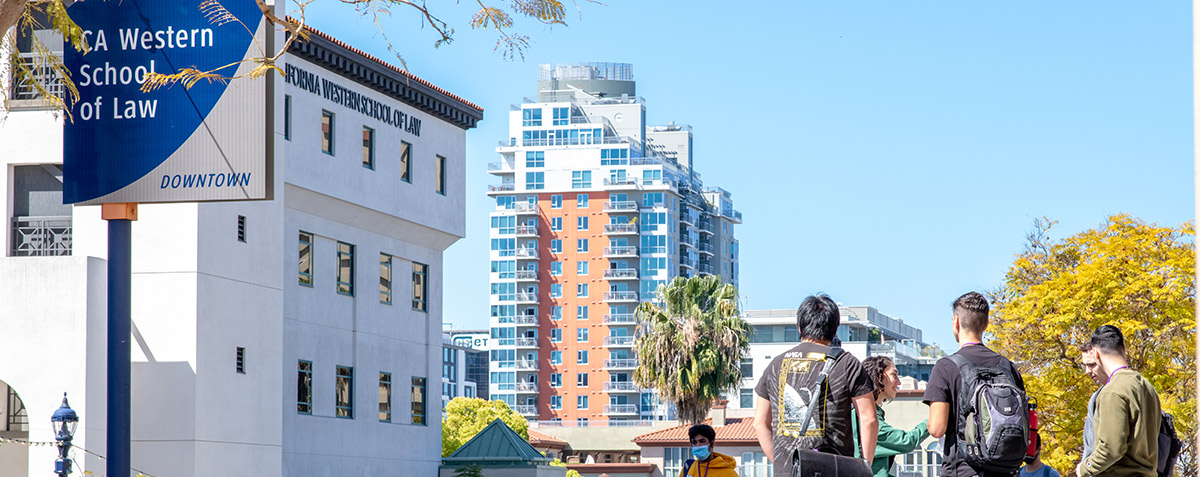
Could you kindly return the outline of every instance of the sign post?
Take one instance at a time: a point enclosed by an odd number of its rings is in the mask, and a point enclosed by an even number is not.
[[[107,476],[127,477],[131,469],[131,223],[137,219],[138,204],[272,199],[274,175],[270,144],[273,139],[272,75],[260,80],[232,81],[200,81],[185,88],[182,83],[142,93],[141,87],[151,73],[174,74],[189,68],[233,78],[247,73],[256,65],[243,59],[274,56],[274,36],[255,0],[192,1],[124,0],[117,2],[74,2],[68,9],[91,49],[87,54],[66,48],[63,60],[78,86],[79,100],[73,106],[73,119],[64,123],[64,204],[102,205],[102,218],[108,222],[107,359]]]

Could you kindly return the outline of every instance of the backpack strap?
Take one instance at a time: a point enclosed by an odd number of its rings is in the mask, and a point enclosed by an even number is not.
[[[822,369],[813,387],[819,393],[824,385],[830,371],[836,361],[843,353],[843,349],[839,347],[833,347],[825,354],[825,358]],[[805,415],[802,419],[799,433],[802,435],[807,432],[813,411],[817,406],[816,400],[819,396],[813,396]]]
[[[695,459],[689,459],[685,461],[685,464],[681,475],[686,476],[690,470],[690,468],[695,461]]]

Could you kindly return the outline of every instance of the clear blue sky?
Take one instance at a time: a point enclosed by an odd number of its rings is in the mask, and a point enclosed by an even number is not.
[[[867,304],[925,330],[926,341],[956,349],[949,331],[949,303],[963,291],[995,289],[1038,216],[1059,220],[1058,238],[1101,224],[1108,214],[1125,212],[1152,222],[1176,225],[1193,217],[1191,4],[1187,2],[1070,1],[782,2],[748,3],[611,0],[604,5],[582,4],[583,20],[572,10],[568,28],[521,23],[533,41],[523,60],[507,61],[491,51],[495,36],[468,30],[469,1],[457,6],[430,2],[458,30],[455,43],[434,50],[434,33],[403,8],[384,24],[414,73],[485,108],[485,120],[468,133],[467,237],[446,251],[444,320],[475,329],[487,327],[487,184],[498,182],[486,173],[486,163],[496,161],[495,144],[506,137],[508,106],[535,95],[536,64],[552,62],[607,61],[631,63],[651,124],[686,123],[694,127],[697,167],[708,184],[731,190],[745,223],[736,230],[741,244],[741,291],[746,309],[795,308],[806,295],[823,290],[843,304]],[[309,11],[310,24],[381,58],[392,58],[370,23],[329,0]]]

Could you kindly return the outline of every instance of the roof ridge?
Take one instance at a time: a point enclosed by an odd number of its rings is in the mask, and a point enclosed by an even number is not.
[[[482,111],[483,108],[471,102],[411,73],[406,69],[402,69],[361,50],[309,25],[306,24],[302,27],[307,31],[361,56],[407,77],[438,92],[446,95],[472,108]],[[286,20],[299,23],[299,20],[289,15],[286,18]]]

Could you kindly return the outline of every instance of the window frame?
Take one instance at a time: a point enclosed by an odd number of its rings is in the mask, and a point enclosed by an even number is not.
[[[298,414],[312,415],[312,410],[313,406],[312,402],[313,378],[313,362],[308,360],[298,360],[297,373],[297,410]],[[301,397],[306,397],[307,401],[302,400]]]
[[[392,305],[393,299],[393,282],[394,278],[393,271],[393,256],[385,253],[380,253],[380,304]],[[384,277],[386,271],[386,279]]]
[[[335,417],[347,419],[354,419],[354,414],[353,404],[354,402],[353,367],[338,365],[335,368]],[[341,397],[338,392],[345,382],[346,394],[346,401],[341,401]]]
[[[375,170],[375,146],[376,140],[375,129],[363,125],[363,167],[369,170]]]
[[[285,140],[290,141],[292,138],[292,96],[285,94],[284,101],[283,135]]]
[[[435,155],[435,192],[444,196],[446,195],[446,185],[447,181],[446,174],[446,157],[439,155]]]
[[[410,401],[412,405],[411,412],[411,424],[417,425],[427,426],[427,399],[428,395],[426,378],[414,376],[411,380],[412,386],[411,388]]]
[[[407,183],[412,183],[412,178],[411,168],[412,160],[412,144],[405,141],[401,141],[400,154],[400,180]]]
[[[305,286],[310,288],[314,288],[314,277],[313,270],[315,266],[313,259],[314,251],[314,247],[313,243],[315,238],[314,234],[302,231],[300,231],[298,240],[299,248],[298,281],[301,286]],[[308,272],[303,271],[306,261],[304,247],[305,243],[308,245],[307,254],[307,264]]]
[[[322,109],[321,126],[322,124],[321,149],[322,153],[332,156],[336,154],[335,130],[336,124],[336,117],[335,113]],[[328,118],[328,131],[326,131],[326,118]],[[328,142],[328,149],[326,149],[326,142]]]
[[[391,408],[392,398],[392,390],[391,373],[381,371],[379,374],[379,422],[391,422],[392,416]]]
[[[355,245],[339,241],[337,243],[337,254],[338,260],[337,265],[336,288],[338,294],[353,297],[354,295],[354,286],[355,264],[354,255]],[[346,268],[349,276],[343,277],[343,272]],[[342,265],[344,260],[348,262],[348,268]],[[343,246],[348,247],[346,251],[343,250]],[[348,278],[348,281],[343,279]]]
[[[412,285],[413,287],[412,310],[428,313],[428,285],[429,265],[413,261],[413,280]]]

